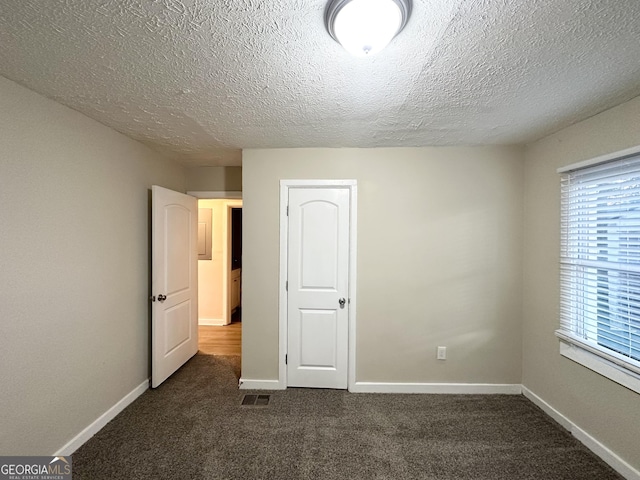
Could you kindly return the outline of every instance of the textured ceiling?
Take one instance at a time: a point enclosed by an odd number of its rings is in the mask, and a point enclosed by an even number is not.
[[[0,74],[33,89],[180,160],[187,165],[240,165],[242,148],[301,147],[357,147],[507,144],[529,142],[640,94],[640,0],[414,0],[413,13],[404,31],[376,57],[352,58],[326,33],[323,22],[324,0],[0,0]]]

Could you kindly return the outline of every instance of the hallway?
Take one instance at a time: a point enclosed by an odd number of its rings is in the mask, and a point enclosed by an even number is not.
[[[198,327],[199,333],[199,343],[198,345],[200,353],[208,355],[234,355],[241,356],[242,322],[233,320],[231,324],[223,326],[211,326],[201,325]]]

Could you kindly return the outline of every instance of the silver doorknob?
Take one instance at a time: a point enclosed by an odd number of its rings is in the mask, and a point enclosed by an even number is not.
[[[158,301],[162,302],[167,299],[166,295],[159,294],[157,298],[158,298]]]
[[[346,299],[344,298],[340,298],[339,301],[340,308],[344,308],[345,307]]]

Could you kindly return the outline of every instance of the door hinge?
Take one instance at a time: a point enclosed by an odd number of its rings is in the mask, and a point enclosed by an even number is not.
[[[285,284],[285,290],[288,291],[288,279]]]
[[[288,362],[288,354],[285,354],[285,363],[287,366]]]
[[[286,211],[286,215],[289,216],[289,207],[287,204]]]

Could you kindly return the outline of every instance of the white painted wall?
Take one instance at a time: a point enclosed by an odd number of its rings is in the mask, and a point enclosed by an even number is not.
[[[363,382],[396,382],[520,384],[521,374],[522,205],[523,166],[521,149],[502,147],[479,148],[333,149],[295,149],[245,150],[243,156],[243,379],[278,380],[279,179],[354,179],[358,180],[357,337],[356,381]],[[436,361],[436,346],[448,346],[448,361]]]
[[[524,286],[523,309],[523,384],[555,409],[635,468],[640,471],[640,450],[637,440],[640,436],[640,395],[559,355],[558,339],[553,334],[557,327],[559,310],[560,180],[557,168],[604,154],[614,152],[640,144],[640,97],[533,143],[526,150],[525,175]]]
[[[0,77],[0,286],[0,454],[51,455],[149,377],[149,220],[150,188],[153,183],[184,192],[184,169],[140,144],[83,115]]]

